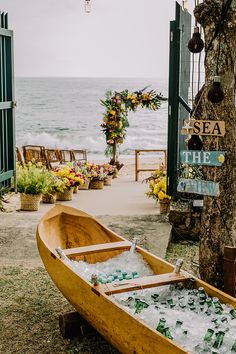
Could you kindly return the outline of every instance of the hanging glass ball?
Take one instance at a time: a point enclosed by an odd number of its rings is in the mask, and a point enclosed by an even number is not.
[[[213,80],[213,82],[212,86],[208,92],[207,99],[213,103],[217,103],[221,102],[224,98],[224,93],[221,86],[220,80],[220,76],[215,76]]]
[[[194,27],[194,32],[192,38],[189,40],[188,45],[188,49],[193,53],[198,53],[202,51],[204,47],[204,42],[201,38],[201,34],[199,32],[199,27],[195,26],[197,27]]]

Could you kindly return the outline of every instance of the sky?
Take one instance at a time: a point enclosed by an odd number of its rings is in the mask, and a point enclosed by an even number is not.
[[[84,10],[84,0],[0,0],[0,11],[8,12],[9,20],[9,28],[14,30],[15,58],[15,75],[23,77],[46,77],[50,76],[73,77],[151,77],[164,78],[168,76],[169,32],[169,22],[175,18],[175,0],[91,0],[92,12],[88,15]]]

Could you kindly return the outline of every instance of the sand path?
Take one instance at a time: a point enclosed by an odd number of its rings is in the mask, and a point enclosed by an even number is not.
[[[133,170],[133,165],[127,165],[120,177],[112,181],[112,186],[108,186],[101,190],[82,190],[75,194],[72,201],[68,202],[58,202],[58,203],[81,209],[96,217],[106,225],[119,234],[129,239],[137,236],[139,240],[139,244],[161,257],[165,256],[167,246],[169,241],[170,229],[170,225],[165,217],[159,215],[159,207],[154,200],[147,198],[145,193],[149,187],[144,183],[134,181]],[[19,195],[12,195],[8,208],[12,212],[0,214],[0,264],[22,264],[32,266],[36,266],[41,264],[35,241],[35,230],[40,219],[53,205],[41,203],[39,212],[27,212],[18,210],[20,206],[19,199]]]

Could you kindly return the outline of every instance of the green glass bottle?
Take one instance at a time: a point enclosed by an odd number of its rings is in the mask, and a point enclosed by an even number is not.
[[[214,332],[214,330],[210,328],[209,328],[206,333],[203,340],[205,340],[203,341],[208,343],[211,342]]]
[[[190,278],[188,281],[187,287],[189,290],[193,290],[194,288],[194,287],[196,280],[194,278]]]
[[[218,331],[220,332],[216,333],[216,337],[214,342],[213,345],[214,348],[219,349],[221,346],[223,342],[225,334],[226,333],[222,331]]]
[[[154,302],[158,302],[159,296],[159,294],[152,294],[151,297],[152,298]]]
[[[235,340],[232,346],[231,351],[236,352],[236,342]]]
[[[166,322],[166,319],[165,318],[161,318],[159,321],[159,322],[156,328],[157,331],[163,334]]]
[[[222,315],[222,310],[220,308],[216,308],[215,310],[215,314],[220,315]]]
[[[167,328],[164,328],[163,333],[165,337],[172,340],[173,339],[173,335],[172,337],[169,327],[165,327]]]
[[[175,306],[175,305],[172,298],[167,299],[166,301],[170,308],[176,307]]]
[[[139,300],[136,299],[135,311],[135,315],[136,314],[140,313],[143,309],[149,307],[149,306],[146,302]]]
[[[236,319],[236,310],[235,309],[231,309],[229,313],[230,313],[232,319]]]
[[[176,323],[175,327],[178,328],[179,328],[183,325],[183,321],[179,320],[177,320]]]
[[[227,316],[226,318],[225,316],[221,318],[221,322],[224,323],[228,323],[228,321]]]
[[[205,298],[207,299],[205,300],[208,307],[209,309],[212,305],[212,301],[210,297],[207,297],[209,298]]]
[[[212,301],[213,305],[215,308],[216,309],[221,309],[219,310],[223,311],[223,308],[218,298],[217,297],[213,297]]]

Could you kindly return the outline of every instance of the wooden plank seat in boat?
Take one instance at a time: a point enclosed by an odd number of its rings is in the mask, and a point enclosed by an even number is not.
[[[143,289],[172,284],[186,281],[191,278],[190,274],[183,272],[177,273],[171,272],[173,273],[168,273],[143,277],[129,280],[125,280],[118,282],[110,284],[100,285],[94,286],[94,289],[105,294],[109,295],[126,292]]]
[[[81,247],[64,249],[62,250],[66,256],[75,256],[92,254],[101,252],[125,249],[129,250],[132,244],[132,243],[128,241],[122,241],[118,242],[111,242],[102,244],[98,244],[87,246],[83,246]]]

